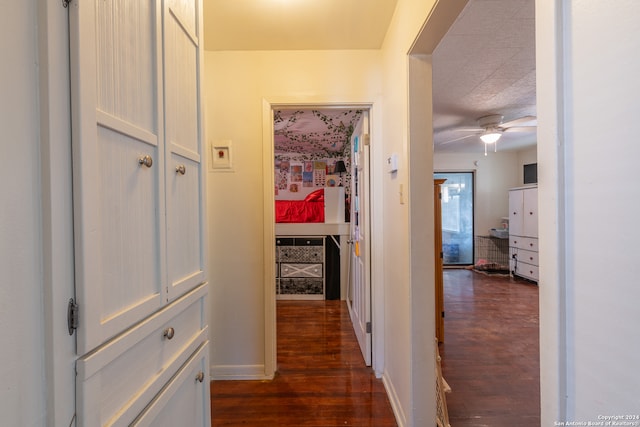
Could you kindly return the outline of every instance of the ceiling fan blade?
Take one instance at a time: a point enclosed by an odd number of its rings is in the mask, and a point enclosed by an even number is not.
[[[445,141],[441,143],[437,144],[438,145],[445,145],[454,142],[458,141],[475,136],[477,135],[473,134],[471,135],[467,135],[457,138]]]
[[[536,126],[517,126],[513,127],[509,127],[503,130],[503,132],[534,132],[538,129],[537,128]]]
[[[516,119],[500,124],[501,129],[502,128],[510,128],[516,125],[523,123],[531,122],[532,121],[537,120],[537,116],[523,116],[523,117]]]
[[[454,131],[471,132],[481,132],[485,131],[485,128],[476,127],[474,128],[455,128]]]

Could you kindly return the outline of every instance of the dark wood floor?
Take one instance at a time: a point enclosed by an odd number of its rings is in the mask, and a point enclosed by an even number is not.
[[[396,426],[383,385],[364,365],[344,302],[334,301],[278,301],[278,373],[273,381],[213,381],[211,387],[212,426]],[[496,276],[488,276],[466,270],[445,270],[445,343],[440,344],[443,374],[454,391],[446,397],[452,427],[486,426],[495,427],[531,427],[540,425],[538,319],[538,287],[529,282]]]
[[[442,362],[443,376],[452,388],[452,393],[446,395],[450,421],[452,427],[486,426],[497,427],[539,427],[540,421],[538,286],[523,280],[514,280],[507,277],[489,276],[467,270],[445,270],[445,342],[439,345]]]
[[[364,364],[351,324],[346,303],[339,301],[277,301],[278,340],[278,372],[273,381],[212,381],[211,386],[212,426],[381,426],[397,426],[383,385]]]

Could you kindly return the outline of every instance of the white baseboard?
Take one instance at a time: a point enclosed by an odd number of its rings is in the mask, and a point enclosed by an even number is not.
[[[398,427],[405,427],[407,424],[406,416],[405,415],[392,382],[389,379],[386,373],[382,373],[382,381],[388,396]]]
[[[212,380],[270,380],[274,377],[265,375],[265,365],[218,365],[216,366],[210,366],[210,376]]]

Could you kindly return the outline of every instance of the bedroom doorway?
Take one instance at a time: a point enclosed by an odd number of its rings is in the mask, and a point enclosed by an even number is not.
[[[307,300],[330,299],[344,301],[349,310],[355,333],[362,345],[364,361],[371,366],[371,304],[370,243],[368,224],[363,221],[368,216],[369,190],[369,105],[352,105],[280,106],[270,105],[272,120],[273,197],[274,223],[275,286],[270,286],[267,301],[267,337],[273,336],[273,347],[266,346],[276,360],[276,313],[278,300]],[[319,201],[323,211],[318,213],[318,204],[312,205]],[[355,281],[361,285],[353,287]]]

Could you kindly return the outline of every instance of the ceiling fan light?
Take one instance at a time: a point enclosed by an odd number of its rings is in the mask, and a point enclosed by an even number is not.
[[[487,131],[481,135],[480,138],[485,144],[489,144],[497,142],[500,137],[501,137],[501,133],[496,131]]]

